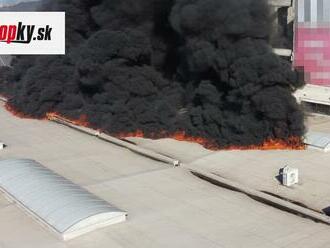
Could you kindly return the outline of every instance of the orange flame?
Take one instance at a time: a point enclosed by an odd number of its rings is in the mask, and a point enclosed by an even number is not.
[[[305,145],[300,137],[290,137],[286,140],[278,139],[269,139],[265,140],[262,144],[258,145],[240,146],[223,146],[225,147],[219,145],[214,141],[201,137],[196,137],[188,135],[183,131],[176,132],[172,134],[169,134],[165,132],[161,132],[157,134],[144,134],[142,130],[135,131],[137,132],[121,133],[114,136],[119,138],[136,137],[141,137],[152,138],[156,139],[163,138],[171,138],[180,141],[185,141],[199,144],[208,149],[216,151],[217,150],[305,150]]]
[[[70,123],[74,125],[86,127],[90,127],[91,125],[88,120],[88,118],[86,114],[84,114],[80,115],[78,119],[73,119],[67,118],[56,112],[48,112],[50,113],[46,113],[46,119],[49,120],[59,119],[65,122],[66,122]]]
[[[305,150],[306,146],[305,145],[300,137],[289,137],[289,138],[285,140],[279,139],[272,139],[270,138],[264,141],[263,144],[259,145],[241,146],[230,146],[226,147],[226,150]]]
[[[37,119],[29,115],[24,113],[17,110],[7,103],[5,105],[5,109],[17,117],[25,119]],[[42,119],[44,118],[39,118]]]
[[[145,134],[142,130],[138,130],[133,132],[119,133],[111,134],[118,138],[136,137],[141,138],[150,138],[154,139],[167,138],[171,138],[180,141],[185,141],[190,142],[197,143],[210,150],[305,150],[305,145],[300,137],[291,137],[285,140],[281,139],[273,139],[269,138],[259,145],[239,146],[231,146],[223,147],[219,145],[214,141],[204,138],[200,137],[196,137],[188,135],[183,131],[179,131],[174,133],[169,133],[165,131],[160,131],[156,133],[151,133]],[[64,116],[56,112],[48,112],[42,119],[51,120],[58,119],[62,121],[70,123],[74,125],[80,126],[87,127],[91,128],[91,124],[88,120],[88,116],[84,114],[80,115],[79,119],[71,119]],[[8,111],[12,113],[16,116],[22,118],[33,118],[33,117],[18,111],[13,108],[8,104],[4,105]]]

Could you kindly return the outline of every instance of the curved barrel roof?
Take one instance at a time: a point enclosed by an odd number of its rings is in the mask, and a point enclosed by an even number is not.
[[[124,221],[126,217],[126,213],[112,206],[107,202],[97,197],[86,190],[50,170],[33,160],[8,160],[0,161],[0,186],[6,194],[10,196],[13,200],[23,207],[58,234],[64,239],[69,239],[102,226]]]

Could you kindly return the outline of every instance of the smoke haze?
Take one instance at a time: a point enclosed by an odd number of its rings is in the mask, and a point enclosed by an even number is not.
[[[304,133],[304,116],[292,94],[298,88],[303,86],[288,62],[273,54],[269,42],[271,26],[270,13],[266,1],[258,0],[53,0],[44,2],[43,9],[66,11],[67,23],[67,56],[22,56],[15,59],[12,68],[1,69],[0,90],[10,96],[10,105],[19,111],[34,117],[42,117],[48,112],[57,112],[74,119],[86,114],[92,126],[106,131],[113,135],[141,130],[147,137],[160,138],[179,131],[183,131],[190,136],[206,138],[223,147],[230,145],[258,145],[271,138],[278,139],[286,139],[292,136],[301,137]]]

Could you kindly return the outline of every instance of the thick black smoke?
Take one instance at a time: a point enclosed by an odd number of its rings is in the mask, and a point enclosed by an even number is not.
[[[269,42],[271,26],[270,12],[265,1],[259,0],[52,0],[44,4],[44,10],[65,10],[67,18],[67,56],[59,56],[17,57],[13,63],[13,68],[2,75],[3,79],[2,90],[11,95],[10,104],[21,112],[37,117],[44,116],[46,112],[55,111],[70,117],[76,118],[86,113],[92,126],[105,130],[112,134],[141,130],[148,136],[159,137],[179,131],[185,131],[187,135],[202,137],[212,140],[221,146],[261,144],[268,138],[286,139],[291,136],[302,136],[304,132],[304,117],[292,94],[297,88],[302,86],[289,63],[273,54]]]

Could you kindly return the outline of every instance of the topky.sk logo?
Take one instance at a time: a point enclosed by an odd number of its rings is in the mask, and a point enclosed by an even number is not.
[[[26,54],[37,55],[47,54],[54,55],[65,55],[65,12],[0,12],[0,55],[28,55]]]
[[[53,28],[49,25],[45,27],[36,28],[36,25],[25,25],[21,22],[20,22],[16,25],[1,25],[0,23],[0,42],[5,42],[9,44],[13,42],[14,43],[24,43],[29,44],[32,40],[39,41],[46,40],[50,41],[51,39],[51,33]]]

